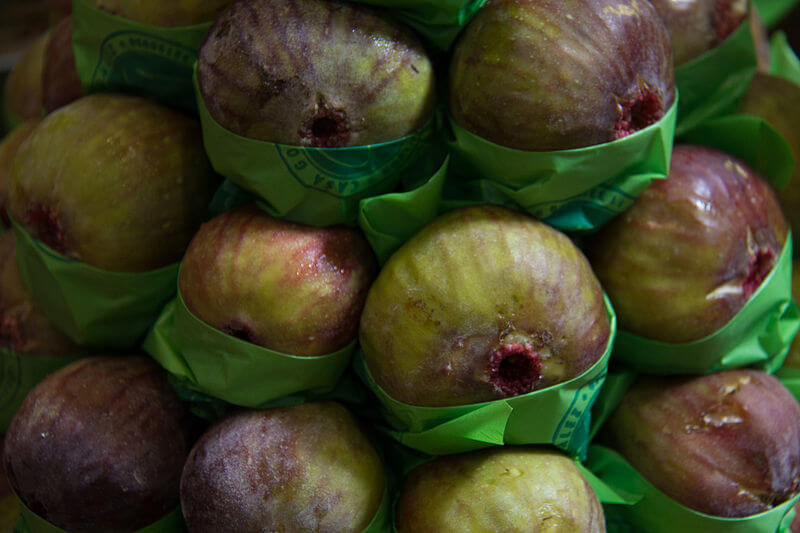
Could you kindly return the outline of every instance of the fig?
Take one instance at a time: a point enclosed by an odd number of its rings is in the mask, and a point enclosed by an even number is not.
[[[440,216],[400,248],[388,261],[369,290],[360,326],[360,341],[367,367],[380,388],[397,400],[419,406],[443,406],[469,404],[520,395],[565,381],[582,374],[604,354],[611,332],[601,287],[584,256],[566,236],[526,215],[493,205],[458,209]]]
[[[122,272],[137,272],[155,269],[179,260],[193,234],[207,215],[207,207],[218,181],[205,155],[198,121],[139,97],[97,93],[80,99],[48,115],[18,150],[10,175],[9,213],[36,238],[62,254],[101,269]]]
[[[282,144],[322,147],[360,146],[395,140],[415,132],[428,122],[433,115],[435,83],[431,62],[420,42],[411,31],[367,8],[336,1],[308,0],[242,0],[232,3],[215,22],[199,52],[198,79],[203,99],[212,117],[224,127],[242,136]]]
[[[602,533],[606,531],[602,507],[592,487],[571,459],[553,451],[528,447],[496,447],[468,453],[439,457],[416,468],[404,482],[396,507],[396,528],[398,533],[414,533],[447,531],[472,532],[503,531],[509,533]]]
[[[72,0],[48,0],[49,5],[51,14],[51,19],[55,21],[59,21],[64,18],[72,14]]]
[[[490,0],[472,19],[455,45],[449,75],[450,113],[459,126],[494,143],[519,150],[548,151],[586,147],[619,139],[645,128],[660,120],[675,101],[674,73],[667,30],[650,3],[637,0]]]
[[[4,138],[0,142],[0,220],[6,227],[10,227],[10,220],[7,213],[7,205],[10,188],[10,174],[13,160],[22,142],[26,139],[39,123],[39,119],[33,119],[20,124]]]
[[[15,497],[7,480],[4,469],[0,461],[0,530],[9,532],[14,530],[14,526],[17,520],[19,512],[19,505]],[[0,450],[2,450],[4,437],[0,434]]]
[[[179,482],[182,468],[193,442],[194,422],[167,381],[166,372],[148,358],[140,356],[83,358],[52,373],[29,393],[7,430],[2,462],[14,491],[31,511],[52,524],[72,532],[135,531],[158,520],[179,504]]]
[[[302,356],[322,356],[337,351],[356,339],[359,320],[369,286],[378,270],[376,260],[366,240],[359,230],[342,226],[321,228],[297,224],[273,218],[253,205],[228,211],[203,224],[192,240],[183,260],[178,282],[181,295],[188,309],[201,320],[225,333],[278,352]]]
[[[4,86],[3,101],[4,110],[13,117],[23,121],[43,117],[42,82],[42,73],[45,50],[49,37],[49,32],[45,32],[36,39],[24,52],[16,65],[9,74]]]
[[[614,219],[591,239],[588,245],[588,255],[597,275],[612,301],[622,328],[641,337],[671,343],[690,342],[704,337],[720,329],[740,310],[771,272],[781,254],[787,238],[788,228],[774,194],[763,178],[735,157],[704,147],[683,144],[674,148],[669,176],[666,180],[657,180],[637,199],[629,210]]]
[[[742,517],[764,512],[796,495],[800,487],[800,406],[790,392],[773,376],[757,370],[740,369],[696,377],[640,378],[626,394],[604,428],[602,439],[624,456],[632,466],[657,488],[686,507],[711,515],[725,517]]]
[[[193,533],[207,532],[278,531],[289,533],[302,531],[361,532],[373,519],[383,498],[386,481],[380,458],[352,415],[337,403],[308,403],[296,406],[254,411],[242,411],[224,418],[209,429],[192,449],[181,476],[181,505],[188,529]]]
[[[188,26],[214,20],[225,6],[233,0],[182,0],[178,2],[165,2],[161,0],[88,0],[89,4],[108,12],[143,24],[166,27]]]
[[[51,30],[44,54],[42,74],[42,98],[45,113],[49,113],[83,96],[83,92],[76,65],[72,44],[73,20],[71,15],[63,19]]]

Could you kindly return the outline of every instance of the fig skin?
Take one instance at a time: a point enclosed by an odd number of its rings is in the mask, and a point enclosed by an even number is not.
[[[5,471],[2,465],[2,461],[0,461],[0,531],[13,531],[16,522],[19,514],[19,505],[16,498],[13,493],[6,477]],[[0,451],[2,450],[4,437],[0,434]]]
[[[433,118],[435,82],[430,60],[420,42],[411,31],[365,7],[334,1],[306,0],[250,0],[233,2],[214,24],[200,50],[198,65],[198,81],[203,98],[212,117],[224,127],[242,136],[282,144],[322,147],[360,146],[395,140],[415,132]]]
[[[283,353],[302,356],[323,356],[343,348],[356,338],[360,316],[368,289],[378,270],[373,252],[359,230],[342,226],[323,228],[302,225],[276,219],[252,205],[226,212],[203,224],[191,242],[182,263],[178,284],[183,301],[193,314],[211,326],[247,341]]]
[[[772,270],[780,256],[787,237],[788,227],[773,192],[764,180],[735,157],[704,147],[686,145],[675,147],[668,179],[655,181],[634,203],[630,209],[613,220],[592,238],[587,253],[599,279],[611,299],[622,328],[631,333],[650,339],[671,343],[690,342],[704,337],[718,330],[736,315]]]
[[[88,0],[89,4],[108,12],[144,24],[165,27],[174,27],[187,26],[211,21],[216,19],[219,14],[232,0],[180,0],[176,1],[150,0]]]
[[[179,481],[182,468],[193,442],[193,421],[167,380],[165,371],[148,358],[140,356],[84,358],[62,368],[47,377],[30,392],[14,417],[6,434],[3,461],[11,485],[28,508],[52,524],[72,532],[135,531],[158,520],[179,504]]]
[[[651,483],[670,497],[687,507],[711,515],[725,517],[742,517],[764,512],[789,499],[800,490],[800,406],[789,391],[775,378],[761,371],[742,369],[695,377],[661,378],[641,378],[626,394],[606,425],[602,438],[618,451]]]
[[[39,119],[33,119],[25,122],[18,126],[0,141],[0,220],[6,227],[10,227],[10,220],[7,213],[7,206],[10,189],[10,176],[12,164],[18,150],[23,141],[29,136],[39,123]]]
[[[584,372],[603,355],[611,332],[601,287],[585,258],[566,236],[526,215],[495,206],[482,206],[455,210],[436,219],[402,247],[386,263],[369,292],[360,324],[360,340],[368,370],[381,388],[396,400],[417,406],[445,406],[469,404],[520,395],[565,381]]]
[[[43,116],[42,81],[42,72],[44,61],[45,50],[49,37],[49,32],[45,32],[34,41],[24,52],[16,65],[9,74],[4,86],[3,100],[4,108],[10,111],[22,120],[38,119]]]
[[[346,409],[335,403],[308,403],[296,406],[257,411],[244,411],[231,415],[211,427],[194,446],[186,463],[181,480],[181,503],[188,530],[193,533],[211,532],[278,531],[287,533],[304,531],[361,532],[372,520],[382,500],[386,481],[380,458],[359,427],[357,421]]]
[[[398,533],[417,533],[450,531],[471,532],[501,531],[509,533],[604,533],[606,529],[602,507],[593,489],[571,459],[550,450],[527,447],[496,447],[468,453],[439,457],[416,468],[406,479],[397,502],[396,525]]]
[[[204,151],[199,124],[196,120],[138,97],[107,94],[95,94],[80,99],[48,115],[18,150],[11,172],[11,184],[8,210],[34,237],[67,256],[104,270],[123,272],[139,272],[159,268],[179,260],[192,236],[207,215],[207,206],[218,183]]]
[[[639,0],[490,0],[469,23],[455,46],[450,66],[450,112],[456,123],[475,134],[497,144],[520,150],[549,151],[586,147],[619,139],[657,122],[675,101],[674,75],[668,33],[652,6]]]
[[[73,19],[70,15],[63,19],[51,30],[44,54],[42,73],[42,99],[45,113],[49,113],[74,101],[83,96],[83,92],[76,65],[72,44]]]

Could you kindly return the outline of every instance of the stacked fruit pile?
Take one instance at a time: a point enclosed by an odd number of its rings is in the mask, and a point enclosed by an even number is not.
[[[743,1],[695,0],[463,0],[439,6],[413,0],[243,0],[187,1],[73,0],[71,12],[30,48],[5,85],[4,118],[9,130],[0,151],[0,425],[3,467],[11,487],[0,486],[0,525],[20,531],[457,531],[670,532],[675,530],[789,533],[800,496],[800,403],[800,314],[791,294],[800,289],[791,233],[800,220],[800,62],[781,33],[768,42],[766,28],[791,10],[797,0]]]

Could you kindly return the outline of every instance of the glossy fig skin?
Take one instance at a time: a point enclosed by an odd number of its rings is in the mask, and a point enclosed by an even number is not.
[[[283,144],[322,147],[360,146],[395,140],[415,132],[427,123],[433,115],[435,84],[431,63],[421,43],[411,31],[363,6],[333,1],[309,0],[249,0],[234,2],[216,21],[200,50],[198,65],[198,81],[203,98],[212,117],[224,127],[242,136]]]
[[[800,406],[789,391],[774,377],[761,371],[742,369],[695,377],[663,378],[641,378],[627,393],[605,426],[603,439],[624,456],[646,479],[663,492],[685,506],[707,514],[726,517],[743,517],[766,511],[790,498],[800,490]]]
[[[8,227],[10,227],[10,220],[7,213],[7,204],[11,186],[10,183],[10,174],[14,158],[22,142],[26,139],[39,123],[39,119],[31,119],[18,126],[0,141],[0,221]]]
[[[42,104],[42,73],[45,50],[49,37],[49,32],[45,32],[33,42],[25,51],[14,68],[10,72],[3,88],[3,105],[5,109],[10,111],[22,120],[37,119],[43,117]]]
[[[521,213],[493,206],[458,209],[437,218],[396,252],[385,265],[369,292],[360,325],[360,340],[368,370],[383,390],[398,401],[421,406],[443,406],[469,404],[514,396],[547,387],[580,375],[603,355],[611,333],[602,290],[583,254],[561,233]]]
[[[207,206],[219,182],[205,154],[198,121],[167,108],[138,97],[110,94],[95,94],[80,99],[48,115],[18,150],[12,167],[8,212],[36,238],[62,254],[101,269],[120,272],[141,272],[163,267],[180,259],[193,234],[207,215]]]
[[[74,101],[83,96],[83,91],[76,66],[72,43],[73,20],[70,14],[58,23],[51,31],[45,50],[42,71],[42,101],[45,113],[49,113]]]
[[[674,343],[694,341],[715,332],[735,316],[772,270],[780,256],[787,237],[788,227],[773,192],[764,180],[735,157],[704,147],[684,145],[674,147],[669,177],[665,180],[656,180],[634,203],[630,209],[613,220],[591,239],[587,254],[618,315],[620,327],[631,333],[650,339]]]
[[[89,4],[108,12],[141,23],[155,26],[170,27],[188,26],[214,20],[219,14],[232,0],[181,0],[177,1],[147,0],[88,0]]]
[[[604,533],[605,525],[602,507],[592,487],[570,458],[549,450],[530,447],[497,447],[478,451],[439,457],[418,467],[410,473],[403,486],[397,504],[395,525],[399,533],[433,533],[447,531],[471,532],[501,531],[509,533]]]
[[[135,531],[158,520],[179,504],[179,481],[182,468],[193,442],[194,430],[192,418],[167,381],[166,372],[149,358],[140,356],[118,356],[83,359],[61,368],[40,382],[28,395],[8,428],[3,454],[3,463],[13,488],[29,509],[54,525],[72,532]]]
[[[456,123],[475,134],[497,144],[520,150],[547,151],[586,147],[616,140],[655,123],[670,109],[675,99],[674,75],[668,33],[650,3],[637,0],[490,0],[471,21],[455,46],[450,68],[450,111]]]
[[[302,225],[276,219],[252,205],[227,211],[204,224],[192,240],[182,263],[179,279],[179,290],[186,305],[193,314],[211,326],[255,344],[283,353],[302,356],[320,356],[332,353],[346,346],[356,338],[360,316],[369,287],[377,272],[377,263],[369,245],[359,230],[342,226],[323,228]]]
[[[193,533],[211,532],[280,531],[288,533],[304,531],[361,532],[372,520],[382,500],[386,481],[380,458],[350,413],[338,404],[327,402],[257,411],[241,411],[222,420],[210,428],[195,445],[186,463],[181,480],[181,503],[188,530]]]

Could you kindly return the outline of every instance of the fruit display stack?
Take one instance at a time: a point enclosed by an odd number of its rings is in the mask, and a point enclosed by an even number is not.
[[[30,44],[4,82],[0,150],[0,532],[321,532],[800,533],[800,268],[796,256],[800,226],[800,61],[777,25],[800,12],[798,0],[217,0],[52,0],[48,29]]]

